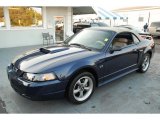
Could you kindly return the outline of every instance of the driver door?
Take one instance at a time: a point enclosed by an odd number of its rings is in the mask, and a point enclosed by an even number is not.
[[[110,47],[106,54],[106,56],[104,66],[105,71],[104,76],[109,79],[117,76],[130,71],[136,68],[137,67],[138,59],[138,54],[137,47],[136,43],[135,43],[131,33],[121,33],[115,37],[110,45]],[[116,50],[111,52],[110,50],[113,49],[117,48],[116,47],[120,48],[120,49],[116,51]]]

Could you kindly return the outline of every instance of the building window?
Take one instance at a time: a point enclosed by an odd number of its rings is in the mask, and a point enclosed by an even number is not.
[[[0,7],[0,28],[5,27],[5,23],[4,14],[3,7]]]
[[[144,21],[144,17],[139,17],[138,20],[139,22],[143,22]]]
[[[42,27],[42,8],[40,7],[9,7],[9,12],[11,27]]]

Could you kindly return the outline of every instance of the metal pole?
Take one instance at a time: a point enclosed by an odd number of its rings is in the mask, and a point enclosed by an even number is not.
[[[149,25],[150,19],[150,13],[149,11],[148,21],[148,25]]]

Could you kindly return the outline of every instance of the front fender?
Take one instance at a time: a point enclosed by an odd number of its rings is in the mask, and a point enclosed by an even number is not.
[[[67,75],[68,73],[68,79],[73,75],[79,71],[83,69],[90,69],[94,70],[98,75],[98,69],[95,63],[90,61],[82,61],[84,62],[78,61],[80,62],[77,62],[73,65],[72,65],[68,71]]]
[[[56,69],[54,71],[60,80],[64,81],[68,81],[71,77],[73,75],[78,71],[83,69],[88,68],[94,70],[97,74],[98,76],[98,71],[97,69],[99,68],[97,68],[95,63],[87,60],[85,61],[78,61],[66,64],[67,65],[61,65],[63,66],[59,67]]]

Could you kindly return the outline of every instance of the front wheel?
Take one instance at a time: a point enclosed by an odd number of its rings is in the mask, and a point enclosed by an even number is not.
[[[143,58],[142,64],[140,66],[138,70],[138,72],[144,73],[145,72],[148,70],[150,63],[150,54],[146,53]]]
[[[69,87],[68,92],[68,97],[69,101],[76,104],[80,104],[83,103],[88,100],[91,96],[95,88],[95,79],[93,75],[91,73],[87,72],[82,72],[84,73],[79,74],[74,78]]]

